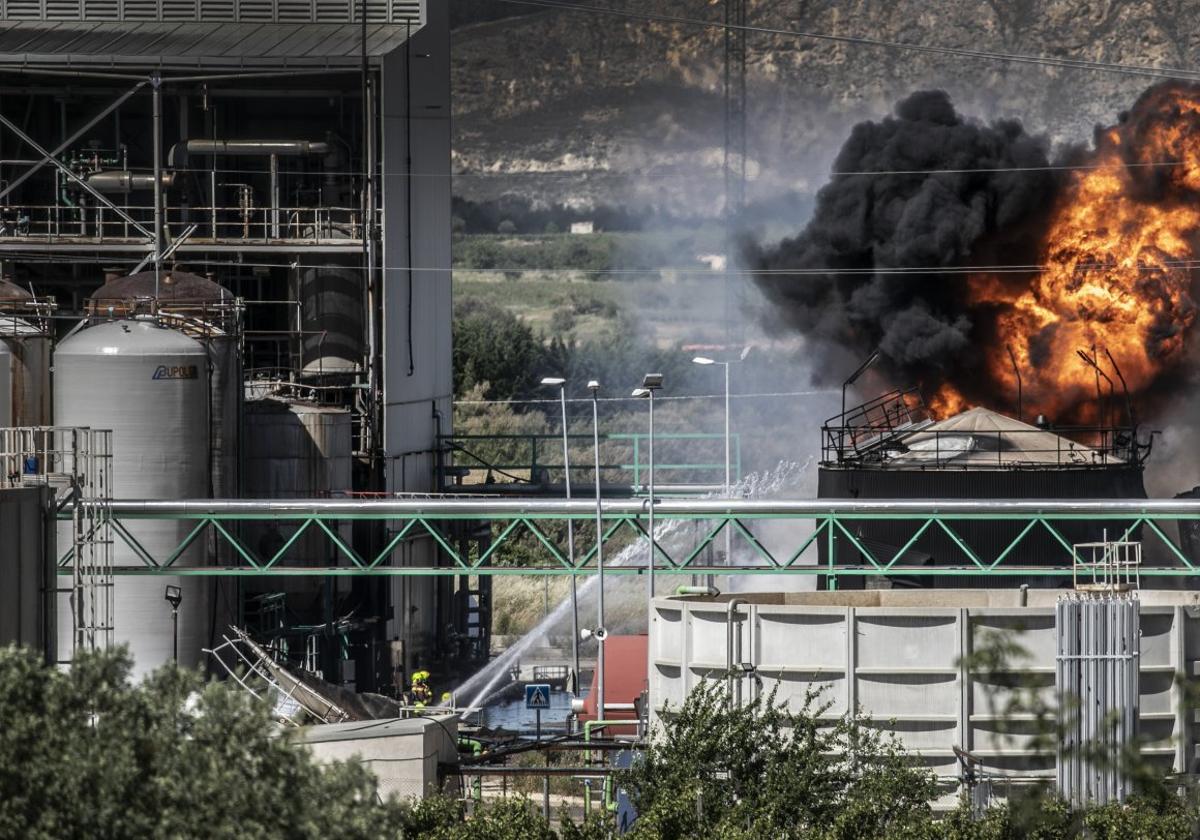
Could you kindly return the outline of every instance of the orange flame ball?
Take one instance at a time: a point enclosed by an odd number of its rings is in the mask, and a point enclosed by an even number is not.
[[[1022,375],[1026,412],[1057,416],[1095,398],[1096,373],[1076,355],[1079,349],[1093,354],[1120,390],[1120,383],[1104,351],[1112,355],[1132,394],[1147,389],[1161,373],[1181,360],[1185,336],[1197,317],[1187,265],[1200,229],[1200,90],[1167,87],[1154,90],[1135,112],[1135,119],[1101,133],[1087,169],[1076,170],[1053,213],[1041,246],[1043,268],[1025,292],[1005,295],[1002,285],[987,277],[972,278],[976,299],[1005,305],[998,324],[1000,340],[1012,348]],[[990,361],[992,376],[1016,391],[1016,381],[1007,352],[999,352]]]

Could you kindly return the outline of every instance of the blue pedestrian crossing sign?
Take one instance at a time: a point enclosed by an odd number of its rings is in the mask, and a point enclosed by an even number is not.
[[[536,709],[541,710],[550,708],[551,685],[547,684],[525,684],[525,707],[528,709]]]

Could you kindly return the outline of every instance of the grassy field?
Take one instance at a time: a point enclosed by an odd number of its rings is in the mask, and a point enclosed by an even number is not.
[[[727,305],[738,305],[725,288],[726,279],[701,258],[715,253],[720,236],[704,230],[647,233],[503,235],[458,235],[454,241],[454,299],[470,299],[501,305],[520,317],[546,338],[557,336],[584,341],[603,338],[612,328],[637,329],[644,338],[660,345],[709,342],[722,339]]]

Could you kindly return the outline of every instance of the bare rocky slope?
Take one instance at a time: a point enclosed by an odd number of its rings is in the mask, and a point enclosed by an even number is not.
[[[551,204],[645,206],[683,215],[718,215],[721,201],[723,33],[718,29],[557,10],[456,28],[452,35],[456,194],[477,201],[514,193]],[[748,36],[748,195],[764,201],[788,192],[810,192],[822,184],[832,158],[853,121],[887,114],[896,100],[919,87],[947,89],[961,111],[986,119],[1016,117],[1057,144],[1088,141],[1096,123],[1111,123],[1153,79],[1124,73],[1048,67],[845,44],[790,36],[752,33]],[[1165,68],[1194,68],[1200,44],[1200,16],[1183,0],[985,0],[854,0],[850,1],[750,0],[748,18],[752,26],[871,37],[894,41]],[[612,7],[718,20],[723,7],[703,0],[603,0]]]

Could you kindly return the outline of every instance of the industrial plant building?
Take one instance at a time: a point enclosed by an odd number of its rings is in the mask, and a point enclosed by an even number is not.
[[[23,582],[3,638],[42,644],[54,661],[67,661],[83,634],[131,645],[139,674],[171,659],[198,665],[229,624],[246,627],[337,683],[383,691],[435,656],[457,619],[453,577],[121,576],[91,590],[28,559],[56,541],[56,558],[97,554],[118,568],[165,555],[178,566],[229,565],[238,550],[218,534],[190,535],[186,522],[133,522],[105,547],[88,538],[98,530],[70,520],[48,525],[32,514],[49,491],[59,511],[75,497],[141,499],[355,498],[433,490],[437,435],[448,431],[451,403],[449,34],[447,4],[425,0],[73,2],[10,0],[0,8],[0,428],[44,429],[4,438],[5,569]],[[244,525],[235,536],[263,564],[286,555],[290,566],[337,567],[339,542],[365,556],[395,538],[381,523],[302,533],[297,525]],[[436,563],[434,537],[414,532],[396,546],[395,565]]]

